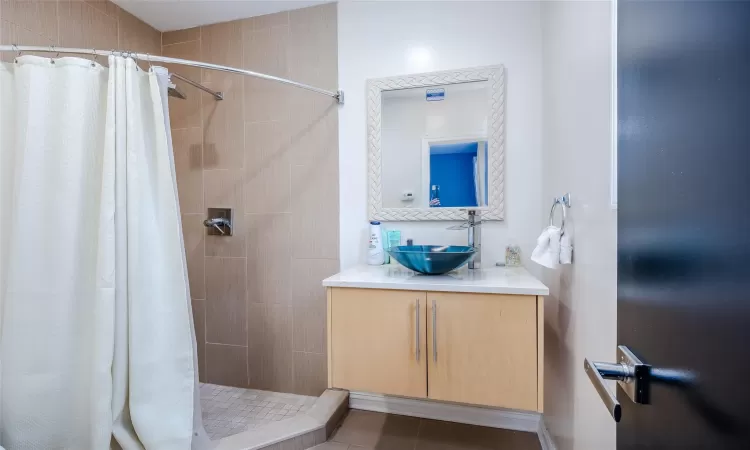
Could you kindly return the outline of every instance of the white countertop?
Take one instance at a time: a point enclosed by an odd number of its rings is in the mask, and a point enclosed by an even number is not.
[[[493,267],[476,270],[470,270],[465,267],[443,275],[423,275],[407,269],[402,266],[390,265],[373,266],[361,265],[343,271],[322,281],[323,286],[330,287],[406,290],[451,292],[484,293],[523,295],[548,295],[549,291],[547,287],[522,267],[505,268],[501,267]]]

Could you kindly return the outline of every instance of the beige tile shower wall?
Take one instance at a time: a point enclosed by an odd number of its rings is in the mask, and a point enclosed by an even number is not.
[[[51,45],[65,47],[129,50],[158,55],[161,53],[161,33],[107,0],[0,0],[0,44],[39,45]],[[11,61],[15,55],[11,53],[2,53],[0,57],[1,61]],[[105,63],[104,58],[99,58],[99,62]]]
[[[199,350],[201,380],[213,383],[319,396],[326,387],[325,322],[326,298],[320,281],[339,270],[338,107],[333,99],[274,82],[181,66],[172,68],[178,73],[226,94],[221,102],[188,86],[181,86],[188,100],[169,99],[178,183]],[[287,78],[337,91],[337,13],[335,3],[321,6],[178,31],[163,33],[163,55],[233,66]],[[232,207],[235,216],[233,237],[207,236],[201,224],[209,207]]]

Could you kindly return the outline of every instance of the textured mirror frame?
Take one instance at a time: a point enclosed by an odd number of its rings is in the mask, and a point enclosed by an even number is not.
[[[488,113],[488,202],[487,206],[472,208],[482,212],[482,220],[504,220],[504,164],[505,142],[505,71],[502,65],[417,74],[368,80],[367,85],[368,165],[368,200],[370,220],[399,221],[428,221],[463,220],[467,218],[466,208],[384,208],[382,201],[382,152],[381,145],[382,91],[440,86],[469,82],[488,81],[490,93],[490,107]]]

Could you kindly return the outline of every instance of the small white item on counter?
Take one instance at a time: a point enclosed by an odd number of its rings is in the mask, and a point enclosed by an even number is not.
[[[531,260],[545,267],[555,269],[560,262],[560,251],[561,229],[555,226],[547,226],[537,240],[537,244],[531,255]]]
[[[369,239],[367,260],[368,265],[383,265],[385,260],[385,254],[383,248],[382,236],[383,236],[380,222],[376,221],[371,221],[370,224]]]

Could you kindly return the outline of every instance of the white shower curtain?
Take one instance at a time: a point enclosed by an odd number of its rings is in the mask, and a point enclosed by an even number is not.
[[[0,64],[0,444],[7,449],[190,449],[193,438],[195,375],[194,346],[176,192],[164,111],[156,73],[138,70],[133,60],[110,56],[108,69],[79,58],[50,59],[24,55],[14,64]]]

